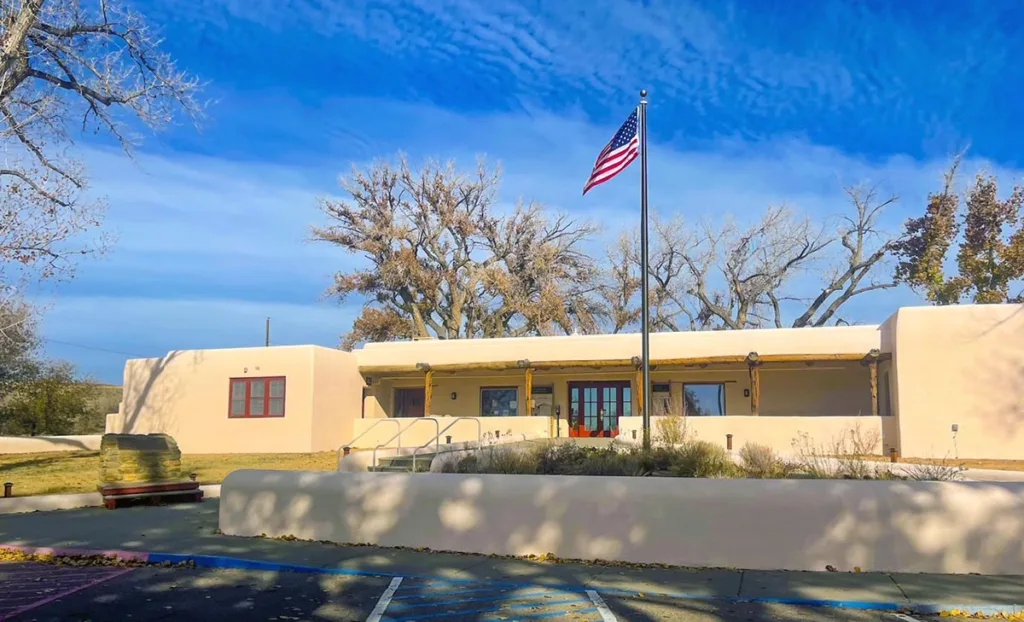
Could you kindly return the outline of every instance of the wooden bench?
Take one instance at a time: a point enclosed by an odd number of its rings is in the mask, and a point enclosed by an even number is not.
[[[204,492],[199,487],[199,483],[194,481],[179,482],[146,484],[138,483],[100,486],[100,491],[103,498],[104,506],[108,509],[115,509],[122,506],[141,503],[158,504],[180,502],[202,502]]]

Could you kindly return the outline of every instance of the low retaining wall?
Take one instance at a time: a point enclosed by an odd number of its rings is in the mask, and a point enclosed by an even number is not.
[[[40,453],[47,452],[77,451],[88,450],[99,450],[102,435],[79,435],[77,436],[42,436],[30,437],[0,436],[0,454]]]
[[[824,570],[828,564],[842,570],[948,573],[1024,574],[1024,483],[981,483],[790,480],[719,480],[652,478],[305,472],[241,470],[231,473],[222,484],[219,523],[222,533],[237,536],[292,536],[301,539],[504,555],[552,554],[565,558],[753,569]]]
[[[769,446],[777,452],[788,454],[793,452],[793,443],[801,433],[806,434],[814,444],[826,446],[858,429],[863,440],[874,436],[879,442],[876,452],[888,456],[889,447],[896,446],[896,431],[898,423],[895,417],[853,416],[745,416],[701,417],[685,417],[688,432],[697,439],[711,442],[725,447],[727,443],[726,434],[733,434],[733,450],[738,450],[748,443],[755,443]],[[627,440],[642,439],[642,417],[623,417],[619,419],[620,438]],[[665,417],[651,417],[652,435],[658,435],[658,421]]]

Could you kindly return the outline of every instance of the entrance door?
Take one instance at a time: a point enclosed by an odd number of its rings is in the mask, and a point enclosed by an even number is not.
[[[393,416],[402,418],[407,417],[423,417],[425,414],[425,388],[397,388],[394,393],[395,408]]]
[[[620,416],[632,415],[632,404],[631,385],[629,381],[615,381],[613,382],[569,382],[569,431],[571,437],[613,437],[618,435],[619,431],[618,421]]]

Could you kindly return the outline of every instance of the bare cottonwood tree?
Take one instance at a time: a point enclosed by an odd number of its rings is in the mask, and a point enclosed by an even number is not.
[[[520,203],[504,212],[495,202],[501,174],[481,163],[473,174],[457,172],[454,163],[427,162],[420,171],[413,171],[403,155],[396,165],[380,162],[363,171],[358,169],[341,181],[349,200],[321,199],[320,209],[331,220],[327,226],[313,228],[312,239],[332,243],[361,258],[363,265],[339,272],[328,294],[343,300],[352,293],[366,296],[366,304],[343,343],[346,348],[368,340],[383,341],[399,338],[434,338],[445,339],[549,334],[596,330],[596,310],[591,294],[597,271],[594,261],[579,249],[594,228],[559,214],[549,218],[540,205]]]
[[[956,187],[956,178],[964,156],[961,152],[943,175],[943,190],[930,195],[924,215],[906,221],[903,235],[893,247],[899,260],[896,275],[899,280],[924,293],[929,301],[941,305],[958,303],[966,298],[976,303],[1024,302],[1024,206],[1024,187],[1016,186],[1001,200],[996,177],[983,173],[978,174],[964,194],[962,212],[960,195]],[[946,258],[953,245],[957,245],[956,270],[952,275],[946,273]],[[1015,286],[1021,288],[1015,292],[1011,289]]]
[[[820,326],[840,322],[839,309],[853,297],[872,291],[896,286],[890,279],[875,280],[876,269],[888,255],[891,240],[878,229],[879,214],[896,200],[894,196],[880,200],[875,188],[851,187],[846,189],[852,210],[828,225],[816,224],[785,206],[769,208],[758,223],[743,227],[730,218],[721,223],[706,221],[689,228],[679,215],[667,221],[655,219],[649,256],[651,330],[711,330],[793,326]],[[616,248],[614,261],[626,261],[639,279],[640,254],[635,238]],[[816,279],[815,293],[810,296],[799,295],[794,282],[800,275]],[[635,299],[621,301],[616,313],[624,316],[640,302]],[[792,321],[785,320],[786,310],[796,308],[798,313]]]
[[[110,0],[0,0],[0,270],[0,289],[17,289],[19,280],[69,277],[76,258],[103,250],[106,240],[101,236],[86,238],[81,235],[101,225],[104,202],[82,198],[87,185],[84,166],[69,154],[75,131],[113,135],[128,152],[137,140],[129,124],[159,128],[171,122],[179,111],[198,121],[201,108],[194,99],[199,83],[176,68],[172,60],[158,49],[160,41],[137,14]]]

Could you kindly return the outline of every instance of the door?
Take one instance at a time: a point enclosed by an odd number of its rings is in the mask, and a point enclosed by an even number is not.
[[[632,414],[632,404],[631,385],[629,381],[616,381],[612,382],[569,382],[569,431],[571,437],[613,437],[618,435],[619,429],[618,421],[620,416],[628,416]]]
[[[394,398],[395,405],[393,417],[423,417],[425,413],[425,388],[399,388],[395,390]]]

